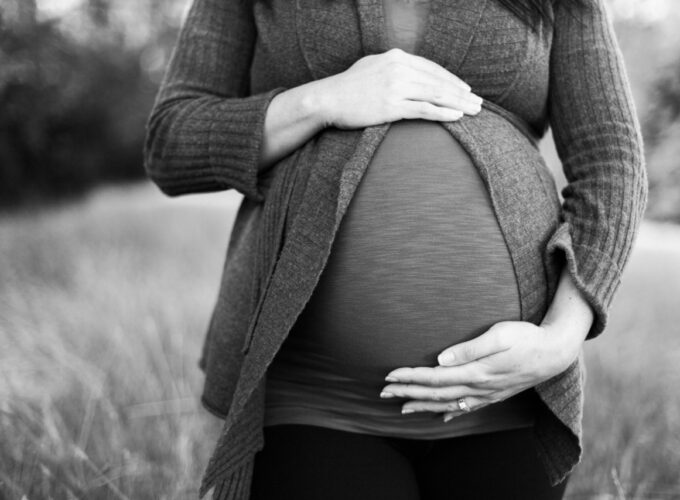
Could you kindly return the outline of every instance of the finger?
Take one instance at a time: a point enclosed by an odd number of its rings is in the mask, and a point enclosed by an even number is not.
[[[478,114],[481,110],[481,100],[473,96],[471,93],[463,91],[456,87],[438,82],[419,80],[417,81],[408,81],[401,84],[402,91],[407,99],[423,101],[426,101],[438,106],[443,106],[464,112],[471,115]]]
[[[424,401],[429,401],[436,402],[454,400],[466,395],[477,395],[482,396],[487,394],[490,390],[478,388],[473,389],[469,387],[460,385],[445,387],[435,387],[413,384],[391,384],[384,387],[381,393],[381,398],[399,397]]]
[[[492,328],[480,336],[472,340],[454,345],[441,352],[438,357],[438,362],[443,366],[455,366],[464,364],[508,350],[510,346],[503,338],[498,331]]]
[[[403,51],[403,54],[399,54],[403,62],[413,68],[430,74],[453,84],[469,92],[471,91],[471,87],[459,77],[433,61],[422,56]]]
[[[438,366],[432,367],[402,367],[391,371],[385,378],[385,381],[403,384],[415,384],[435,387],[465,385],[479,379],[479,367],[471,364],[453,367]]]
[[[458,401],[458,397],[454,400],[437,402],[417,401],[409,401],[402,406],[402,414],[421,412],[431,412],[452,414],[456,416],[472,412],[490,404],[488,400],[484,398],[480,398],[472,396],[466,396],[465,401],[471,412],[465,412],[461,410]]]
[[[406,99],[401,104],[402,110],[401,114],[403,119],[416,119],[418,118],[433,121],[457,121],[465,114],[461,111],[447,107],[438,106],[426,101],[412,100]]]
[[[495,394],[484,397],[476,397],[472,396],[468,397],[464,397],[465,404],[467,405],[468,411],[462,410],[458,401],[460,400],[456,400],[456,404],[454,409],[450,411],[446,411],[443,417],[443,421],[447,422],[454,418],[474,412],[493,404],[503,401],[507,397],[499,397]]]
[[[470,91],[468,91],[454,84],[447,80],[425,72],[417,71],[412,73],[408,73],[409,79],[404,81],[422,85],[427,88],[431,88],[440,93],[445,93],[445,95],[456,95],[476,106],[483,104],[483,99]]]

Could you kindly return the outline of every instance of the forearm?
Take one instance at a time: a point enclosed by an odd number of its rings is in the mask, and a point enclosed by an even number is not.
[[[554,297],[542,322],[541,326],[549,330],[554,349],[554,358],[566,367],[575,359],[592,325],[594,318],[594,313],[588,302],[577,288],[565,267],[562,271]]]
[[[324,80],[316,80],[285,91],[279,94],[271,101],[266,113],[258,167],[260,173],[264,172],[276,162],[298,148],[326,126],[326,113],[323,104]]]
[[[267,108],[275,95],[286,90],[281,86],[251,95],[249,77],[257,36],[251,3],[216,0],[194,0],[184,23],[153,108],[149,117],[144,147],[144,165],[150,179],[154,181],[162,191],[171,196],[193,193],[235,189],[247,198],[260,202],[265,199],[259,180],[258,160],[263,126]]]

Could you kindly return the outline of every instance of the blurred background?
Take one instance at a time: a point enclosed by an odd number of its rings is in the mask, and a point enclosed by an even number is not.
[[[196,364],[216,292],[229,232],[240,198],[235,191],[167,199],[143,177],[142,150],[145,123],[189,0],[0,0],[0,499],[195,499],[200,478],[221,423],[199,407],[202,376]],[[672,0],[608,0],[644,132],[650,187],[648,213],[612,310],[611,326],[603,336],[585,345],[588,371],[585,423],[586,456],[569,485],[568,498],[621,499],[680,499],[680,261],[680,13]],[[541,145],[561,186],[565,183],[549,136]]]

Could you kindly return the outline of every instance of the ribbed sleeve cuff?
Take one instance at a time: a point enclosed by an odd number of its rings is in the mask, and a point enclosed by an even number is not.
[[[262,202],[263,196],[258,185],[258,163],[264,132],[264,122],[268,106],[274,97],[287,89],[283,87],[277,87],[268,91],[243,98],[224,100],[211,109],[208,151],[213,178],[223,189],[234,188],[249,197]]]
[[[258,180],[258,166],[267,109],[272,99],[287,88],[277,87],[266,92],[245,97],[221,98],[214,97],[180,101],[164,113],[158,112],[156,117],[150,121],[147,142],[145,148],[145,167],[150,178],[166,193],[173,196],[191,193],[208,192],[235,188],[245,196],[260,201],[264,199]]]
[[[620,283],[621,269],[609,256],[592,247],[575,243],[572,238],[569,223],[565,222],[558,227],[546,246],[546,256],[549,261],[556,259],[564,259],[569,274],[577,288],[583,295],[593,310],[595,317],[587,338],[591,339],[596,337],[605,329],[608,319],[608,312],[614,295]]]

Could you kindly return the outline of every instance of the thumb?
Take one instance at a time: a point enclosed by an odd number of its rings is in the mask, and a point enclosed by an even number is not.
[[[441,352],[438,356],[438,361],[441,366],[455,366],[464,364],[507,350],[510,346],[501,340],[498,329],[492,327],[477,338],[451,346]]]

